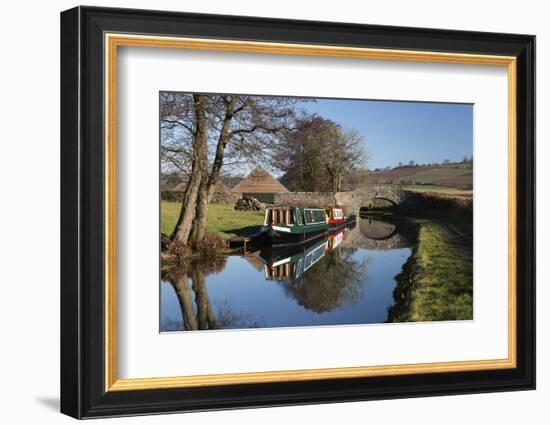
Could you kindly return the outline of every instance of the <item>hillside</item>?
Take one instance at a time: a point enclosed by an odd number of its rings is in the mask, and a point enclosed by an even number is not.
[[[406,189],[416,191],[445,193],[460,196],[471,196],[473,185],[473,165],[469,163],[450,163],[452,164],[404,166],[385,170],[356,173],[346,177],[343,183],[343,190],[356,190],[368,185],[380,184],[403,185]],[[187,179],[176,174],[166,174],[161,177],[161,191],[173,191]],[[219,181],[229,189],[236,186],[244,178],[237,176],[221,175]]]
[[[438,187],[466,190],[471,190],[473,187],[473,167],[471,163],[455,163],[435,166],[409,166],[397,167],[391,170],[375,171],[371,171],[362,175],[361,182],[365,184],[401,184],[407,186],[419,186],[426,185]]]

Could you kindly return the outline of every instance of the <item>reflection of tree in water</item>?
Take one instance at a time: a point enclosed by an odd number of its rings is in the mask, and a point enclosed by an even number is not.
[[[353,259],[356,249],[337,249],[326,252],[325,257],[315,264],[297,279],[277,282],[284,288],[286,296],[294,298],[303,307],[318,313],[328,312],[344,305],[353,303],[362,297],[364,276],[367,268],[368,260],[360,261]]]
[[[161,327],[163,331],[188,330],[208,330],[240,327],[246,327],[246,325],[240,325],[247,321],[249,315],[233,311],[228,302],[223,302],[216,305],[216,313],[209,298],[205,277],[210,274],[218,273],[224,269],[226,264],[226,257],[211,259],[207,262],[193,262],[185,268],[175,267],[163,272],[162,279],[168,281],[174,288],[182,312],[183,324],[173,320],[166,320],[162,322]],[[254,323],[248,327],[255,327],[258,325]]]
[[[230,303],[226,300],[216,303],[217,318],[217,322],[220,329],[243,328],[257,328],[262,326],[259,322],[250,322],[251,318],[250,314],[245,313],[241,311],[235,311],[231,308]]]

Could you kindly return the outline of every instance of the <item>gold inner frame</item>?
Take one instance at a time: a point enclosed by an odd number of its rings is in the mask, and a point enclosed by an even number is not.
[[[439,373],[504,369],[515,368],[517,364],[516,351],[516,268],[517,264],[516,191],[516,58],[512,56],[503,56],[400,50],[361,48],[333,46],[187,38],[105,33],[105,58],[105,207],[105,391],[124,391],[260,383],[400,375],[423,373]],[[116,366],[117,359],[116,290],[116,162],[116,146],[117,50],[119,46],[200,50],[348,58],[461,64],[507,66],[508,78],[508,357],[504,359],[405,364],[393,365],[258,372],[133,379],[117,379]]]

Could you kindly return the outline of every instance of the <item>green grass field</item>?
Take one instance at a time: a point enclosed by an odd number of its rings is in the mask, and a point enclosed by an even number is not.
[[[231,238],[240,237],[255,233],[263,223],[264,217],[264,212],[240,211],[235,211],[233,205],[221,204],[210,204],[207,217],[207,231],[220,234],[226,238]],[[161,206],[161,232],[168,235],[172,232],[176,223],[180,209],[180,203],[162,201]]]

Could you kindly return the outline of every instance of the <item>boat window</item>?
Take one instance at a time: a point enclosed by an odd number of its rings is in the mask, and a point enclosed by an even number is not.
[[[312,222],[316,222],[319,221],[319,211],[311,211],[312,217]]]
[[[294,224],[294,215],[292,210],[287,210],[287,224],[290,225]]]
[[[276,213],[275,217],[276,217],[275,221],[277,224],[280,223],[280,210],[276,210],[275,213]]]

